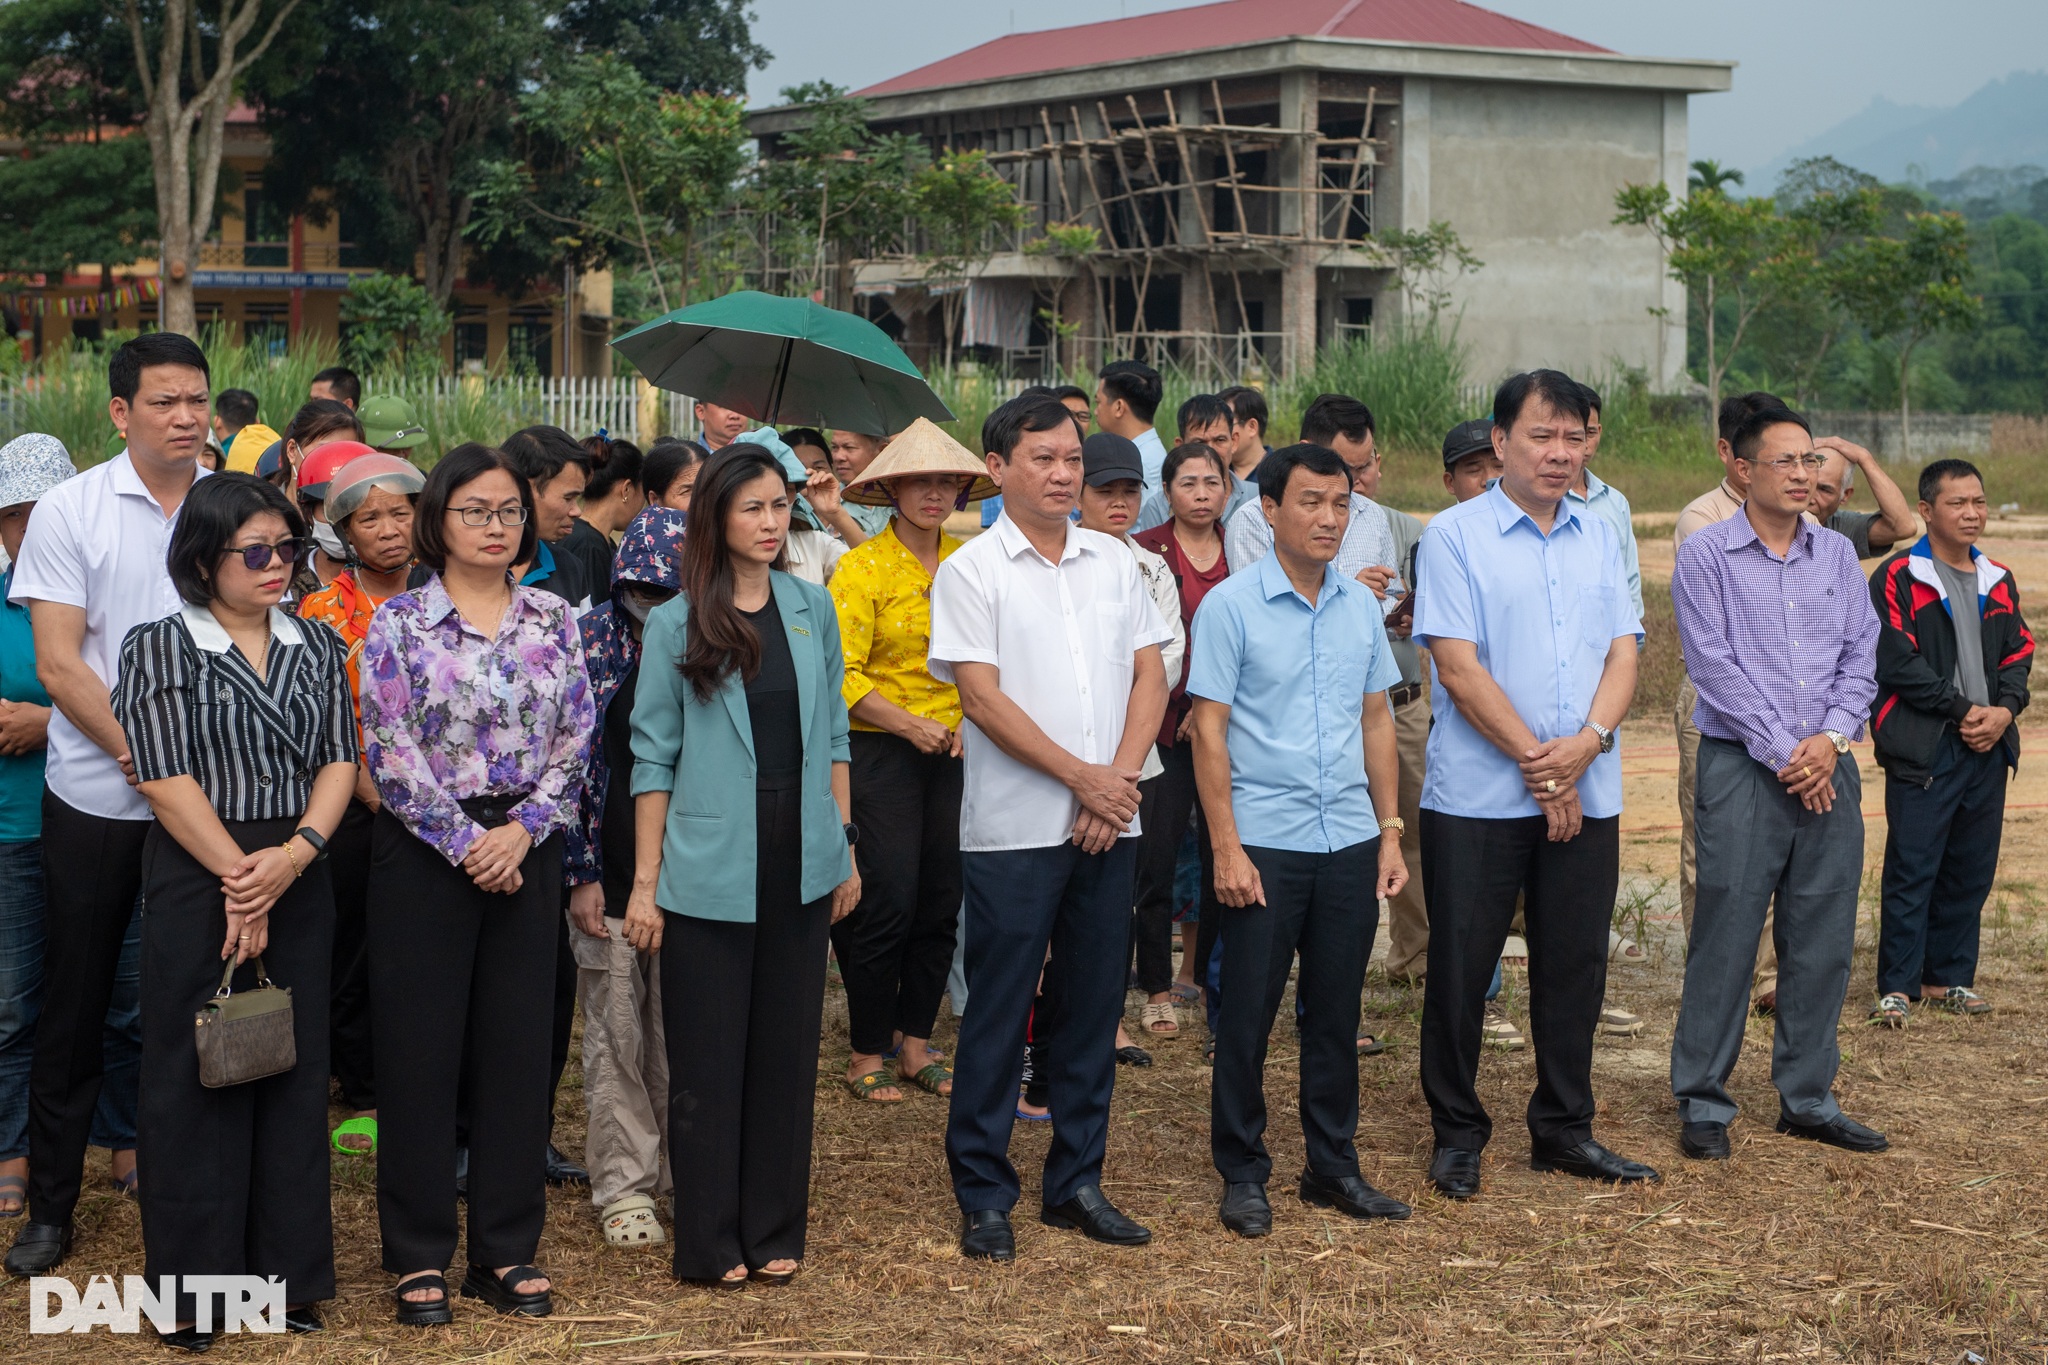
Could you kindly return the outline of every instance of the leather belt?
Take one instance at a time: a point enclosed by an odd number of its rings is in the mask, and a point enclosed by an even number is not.
[[[1387,690],[1387,696],[1390,706],[1398,708],[1421,698],[1424,694],[1423,684],[1418,683],[1400,684]]]

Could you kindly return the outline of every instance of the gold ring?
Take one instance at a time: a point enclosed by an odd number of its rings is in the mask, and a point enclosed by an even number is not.
[[[1811,769],[1810,765],[1802,765],[1802,775],[1811,775]]]
[[[1545,788],[1547,793],[1554,794],[1557,789],[1557,785],[1556,780],[1552,779],[1546,781]]]

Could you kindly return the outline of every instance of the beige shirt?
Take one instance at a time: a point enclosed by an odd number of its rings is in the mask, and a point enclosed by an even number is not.
[[[1725,476],[1717,486],[1690,502],[1680,514],[1674,528],[1674,552],[1691,535],[1707,526],[1727,520],[1741,510],[1745,499],[1735,493]],[[1820,525],[1810,513],[1803,513],[1803,520]]]

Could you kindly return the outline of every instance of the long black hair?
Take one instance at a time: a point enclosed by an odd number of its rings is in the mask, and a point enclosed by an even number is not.
[[[786,473],[779,459],[758,444],[734,443],[718,451],[706,462],[693,493],[689,535],[685,536],[681,564],[683,591],[689,602],[688,639],[679,668],[700,703],[708,703],[736,670],[746,680],[757,675],[761,660],[760,636],[734,605],[734,574],[725,532],[727,518],[742,487],[770,473],[786,487]],[[786,541],[771,567],[782,570],[786,563]]]

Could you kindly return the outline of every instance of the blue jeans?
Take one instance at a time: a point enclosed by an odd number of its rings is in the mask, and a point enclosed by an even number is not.
[[[0,1162],[27,1157],[28,1081],[42,996],[45,903],[40,840],[0,842]],[[134,1148],[139,1067],[139,981],[140,915],[132,916],[119,961],[114,994],[106,1021],[104,1078],[92,1125],[91,1144],[112,1149]]]

